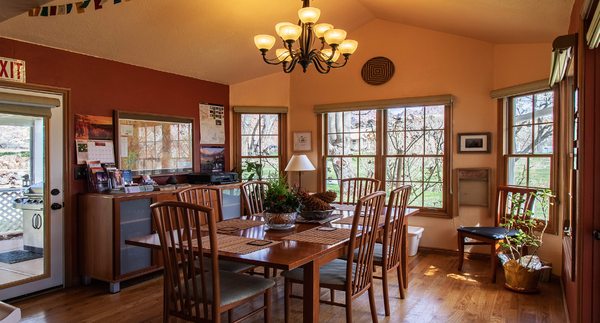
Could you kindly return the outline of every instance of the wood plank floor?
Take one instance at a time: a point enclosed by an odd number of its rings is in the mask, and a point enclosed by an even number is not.
[[[390,284],[391,316],[385,318],[384,314],[380,279],[375,281],[377,310],[380,322],[561,322],[566,322],[559,282],[541,284],[541,294],[533,295],[516,294],[503,288],[504,277],[500,275],[497,284],[489,283],[488,262],[483,260],[465,260],[464,273],[456,272],[457,256],[433,252],[420,252],[419,256],[410,258],[409,267],[410,284],[406,299],[400,301],[395,276]],[[62,290],[12,303],[22,309],[24,322],[162,322],[162,277],[154,276],[124,287],[119,294],[107,294],[107,285],[99,282],[89,286]],[[356,322],[371,322],[367,295],[366,293],[353,303],[353,315]],[[283,279],[279,276],[274,293],[273,322],[283,322]],[[345,321],[344,308],[321,304],[321,322],[341,322]],[[301,300],[292,299],[292,322],[301,322]],[[262,322],[262,317],[258,315],[246,322]],[[328,291],[322,289],[322,298],[329,298]],[[248,306],[257,306],[263,303],[260,299]],[[335,300],[344,300],[341,292]],[[299,285],[294,291],[297,295],[301,291]],[[241,308],[238,315],[249,308]]]

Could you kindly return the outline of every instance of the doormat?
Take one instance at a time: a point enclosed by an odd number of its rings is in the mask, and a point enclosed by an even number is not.
[[[42,258],[43,254],[33,252],[25,250],[16,250],[14,251],[0,253],[0,262],[8,264],[13,264],[22,262],[35,259]]]

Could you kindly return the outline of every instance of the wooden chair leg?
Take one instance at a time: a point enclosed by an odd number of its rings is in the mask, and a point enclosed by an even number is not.
[[[234,321],[233,318],[233,310],[231,309],[227,311],[228,315],[228,322],[231,323]]]
[[[464,258],[464,237],[460,231],[458,233],[458,254],[459,260],[458,267],[458,271],[462,271],[463,264]]]
[[[384,304],[385,316],[389,316],[390,314],[389,296],[388,285],[388,279],[387,270],[382,267],[382,280],[383,296]],[[399,281],[400,285],[401,281]],[[370,293],[370,288],[369,291]]]
[[[268,278],[267,279],[271,277],[271,268],[268,267],[264,267],[264,274],[263,272],[264,278]]]
[[[332,289],[330,289],[330,301],[333,303],[335,300],[335,291]]]
[[[372,284],[371,285],[368,290],[369,299],[371,314],[372,318],[372,322],[377,323],[378,321],[376,309],[374,294],[374,288]],[[386,314],[386,316],[389,316],[389,314]]]
[[[346,323],[352,323],[352,298],[349,294],[351,293],[346,292],[346,301],[345,305],[346,311]]]
[[[402,270],[399,265],[396,269],[397,269],[397,275],[398,279],[399,289],[400,298],[403,299],[405,298],[405,296],[404,284],[403,279]]]
[[[266,290],[264,294],[264,307],[265,305],[264,314],[264,320],[266,323],[270,323],[271,321],[271,306],[272,302],[271,297],[271,290],[270,288]]]
[[[284,282],[284,319],[285,323],[289,323],[290,319],[289,317],[290,315],[290,309],[289,311],[290,303],[290,295],[292,287],[292,284],[287,280],[289,279],[285,279]]]
[[[491,260],[491,279],[492,283],[496,283],[497,265],[498,261],[497,254],[497,250],[498,244],[496,243],[492,243],[491,246],[491,250],[490,254]]]

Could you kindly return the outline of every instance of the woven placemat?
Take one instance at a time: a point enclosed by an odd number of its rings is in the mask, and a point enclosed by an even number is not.
[[[346,229],[336,228],[336,230],[330,231],[323,231],[318,229],[322,227],[319,227],[311,229],[305,231],[287,236],[281,239],[323,244],[331,245],[350,238],[351,229]]]
[[[222,234],[217,234],[217,240],[218,250],[221,252],[227,252],[237,254],[246,254],[273,246],[281,243],[280,241],[266,240],[255,239],[237,236],[228,235]],[[210,237],[205,235],[202,240],[203,249],[208,250],[210,247]],[[254,245],[249,245],[248,243],[254,241],[267,241],[271,243],[264,245],[260,246]],[[196,247],[198,246],[196,238],[193,241],[193,246]]]
[[[303,218],[302,216],[297,217],[296,222],[297,223],[305,223],[320,224],[324,224],[339,218],[343,215],[339,214],[333,214],[333,215],[324,219],[314,219],[312,220]]]
[[[353,223],[354,217],[352,216],[348,217],[346,217],[341,219],[334,222],[336,224],[343,224],[352,225]],[[385,224],[385,216],[381,215],[379,219],[378,224],[380,226]],[[362,215],[360,220],[359,218],[359,225],[363,223],[364,221],[363,217]]]
[[[215,223],[218,231],[235,231],[247,229],[253,227],[259,226],[265,223],[261,221],[252,220],[240,219],[230,219]],[[202,231],[208,231],[208,226],[204,224],[201,228]]]

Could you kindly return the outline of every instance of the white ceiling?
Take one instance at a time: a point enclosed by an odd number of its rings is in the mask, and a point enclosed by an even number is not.
[[[85,14],[74,14],[50,17],[29,17],[25,10],[33,3],[47,2],[42,0],[1,0],[0,5],[0,36],[22,40],[136,65],[225,84],[231,84],[279,71],[278,67],[268,66],[261,61],[259,53],[253,44],[253,35],[260,33],[274,33],[273,25],[282,20],[297,21],[297,11],[301,6],[301,0],[134,0],[115,5],[108,1],[102,10],[94,11],[92,3]],[[353,30],[375,18],[461,35],[494,43],[525,43],[548,42],[567,30],[573,0],[314,0],[312,5],[322,9],[321,22],[328,22],[349,31],[349,39]],[[55,0],[49,4],[66,4],[75,0]],[[14,16],[20,10],[23,14]]]

